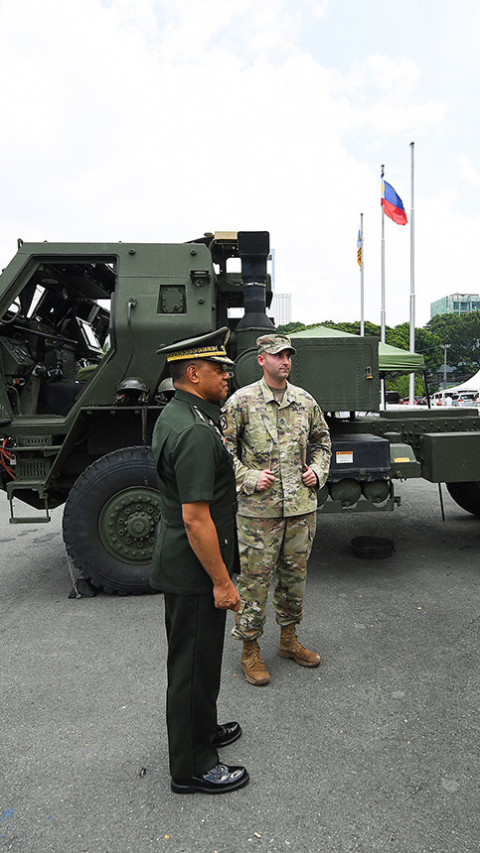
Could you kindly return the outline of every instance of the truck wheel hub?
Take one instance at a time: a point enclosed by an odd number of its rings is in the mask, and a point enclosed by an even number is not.
[[[136,512],[134,515],[129,517],[126,524],[127,535],[137,538],[143,538],[152,535],[154,528],[154,523],[151,515],[144,512]]]
[[[100,515],[99,522],[99,534],[105,548],[114,556],[128,563],[146,564],[150,562],[152,558],[156,527],[160,514],[160,505],[158,492],[147,487],[133,487],[120,492],[107,501]]]

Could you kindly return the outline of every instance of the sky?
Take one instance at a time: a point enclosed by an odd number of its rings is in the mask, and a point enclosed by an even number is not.
[[[430,303],[448,293],[480,293],[477,244],[480,236],[480,162],[478,93],[480,76],[480,4],[475,0],[149,0],[0,0],[0,267],[4,268],[15,254],[18,237],[26,241],[183,242],[217,230],[268,230],[274,255],[275,291],[292,294],[292,319],[306,323],[360,320],[360,272],[357,262],[357,234],[363,213],[364,245],[365,320],[381,322],[381,169],[402,199],[409,219],[414,201],[414,225],[399,226],[385,217],[385,302],[387,326],[409,321],[412,268],[414,273],[416,326],[423,326],[430,318]]]

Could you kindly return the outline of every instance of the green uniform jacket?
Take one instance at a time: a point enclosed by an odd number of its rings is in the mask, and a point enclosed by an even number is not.
[[[323,486],[328,476],[331,454],[331,442],[328,428],[320,408],[312,396],[301,388],[288,383],[280,405],[263,378],[257,382],[240,389],[228,399],[223,410],[222,426],[227,445],[234,456],[238,498],[238,513],[243,516],[262,517],[291,517],[315,511],[317,507],[316,489],[304,485],[301,478],[309,449],[309,466],[317,474],[319,488]],[[275,482],[265,491],[255,492],[259,471],[270,468],[275,476]]]
[[[235,521],[236,505],[235,482],[232,455],[226,450],[218,424],[220,416],[219,407],[187,392],[178,391],[159,416],[153,432],[152,450],[159,478],[161,516],[158,526],[152,564],[151,583],[152,587],[163,592],[190,595],[212,592],[212,582],[189,544],[182,517],[182,504],[203,501],[209,501],[211,515],[217,530],[221,552],[230,575],[238,569]]]

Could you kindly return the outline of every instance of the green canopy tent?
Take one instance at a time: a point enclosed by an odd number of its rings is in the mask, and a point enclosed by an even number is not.
[[[414,353],[379,341],[379,368],[381,373],[391,375],[425,371],[425,365],[423,355]],[[330,337],[357,337],[359,336],[321,325],[319,325],[300,331],[291,333],[289,336],[292,340],[299,337],[325,338]]]

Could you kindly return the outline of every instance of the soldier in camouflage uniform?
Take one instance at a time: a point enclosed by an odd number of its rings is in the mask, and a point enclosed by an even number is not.
[[[258,640],[263,632],[268,591],[272,573],[277,572],[273,602],[277,622],[281,627],[280,656],[292,659],[302,666],[312,667],[320,664],[320,655],[301,646],[296,636],[296,626],[303,617],[303,602],[307,563],[313,543],[316,523],[317,491],[326,482],[331,456],[331,445],[328,428],[320,408],[312,396],[302,389],[287,382],[291,367],[291,355],[296,352],[287,336],[270,334],[257,338],[258,360],[264,374],[262,379],[237,391],[227,402],[224,409],[223,430],[226,442],[234,457],[238,500],[237,528],[239,541],[241,572],[237,586],[241,599],[233,635],[243,641],[242,666],[248,683],[259,685],[268,684],[270,676],[260,655]],[[310,454],[307,465],[307,444]]]

